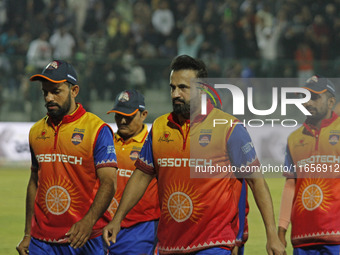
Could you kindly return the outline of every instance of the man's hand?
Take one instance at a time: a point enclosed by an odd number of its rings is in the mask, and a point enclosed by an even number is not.
[[[272,237],[268,238],[267,244],[266,247],[268,255],[286,255],[285,248],[283,244],[281,242],[277,235],[273,235]]]
[[[79,248],[80,248],[86,243],[90,236],[92,231],[93,225],[88,221],[84,218],[71,226],[70,230],[65,235],[69,237],[69,240],[70,246],[74,248],[74,249]]]
[[[110,245],[110,240],[112,243],[116,243],[116,239],[119,232],[121,228],[121,226],[120,222],[114,219],[105,227],[104,226],[103,233],[103,238],[105,242],[109,247]]]
[[[238,255],[239,247],[238,246],[234,246],[232,250],[231,255]]]
[[[16,248],[16,249],[20,255],[28,255],[29,253],[29,246],[31,238],[29,235],[25,235],[21,241],[19,243]]]
[[[282,227],[279,226],[278,229],[278,236],[280,240],[283,244],[286,248],[287,247],[286,234],[287,230]]]

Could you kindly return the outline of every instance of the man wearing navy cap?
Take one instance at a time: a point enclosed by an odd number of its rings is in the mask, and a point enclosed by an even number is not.
[[[115,120],[118,130],[114,137],[114,141],[118,160],[117,183],[117,191],[111,203],[109,210],[113,218],[120,201],[125,187],[135,168],[134,164],[138,156],[148,134],[147,126],[144,123],[148,113],[145,107],[144,96],[139,92],[135,90],[125,90],[118,94],[116,98],[114,108],[107,113],[115,113]],[[156,178],[153,178],[140,201],[134,207],[125,217],[121,224],[122,228],[117,237],[117,243],[110,244],[109,253],[111,255],[125,254],[126,255],[145,254],[150,255],[154,254],[156,243],[156,233],[160,212]]]
[[[311,92],[311,99],[303,105],[311,113],[301,127],[292,133],[289,137],[286,152],[285,167],[296,170],[284,175],[287,177],[282,196],[279,224],[279,237],[286,246],[286,232],[290,222],[292,223],[291,241],[294,248],[294,255],[325,254],[340,254],[340,220],[339,216],[340,206],[340,183],[339,179],[340,161],[340,119],[333,111],[336,100],[335,88],[332,82],[328,79],[316,75],[307,80],[303,87]]]
[[[117,164],[112,131],[110,127],[95,115],[86,111],[75,99],[79,92],[79,87],[76,72],[70,63],[60,60],[54,60],[39,74],[33,75],[29,80],[34,81],[40,81],[47,110],[47,115],[32,126],[29,135],[29,142],[31,154],[31,174],[27,189],[26,206],[26,217],[24,237],[17,247],[19,254],[49,254],[82,254],[91,255],[104,254],[107,248],[101,237],[102,229],[111,219],[110,214],[107,210],[116,189],[116,172]]]

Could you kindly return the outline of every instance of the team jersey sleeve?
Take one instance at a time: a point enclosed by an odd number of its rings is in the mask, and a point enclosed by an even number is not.
[[[136,168],[137,168],[145,173],[150,175],[154,175],[156,174],[154,164],[153,154],[152,143],[152,127],[148,135],[148,136],[145,141],[141,151],[138,158],[135,163]]]
[[[247,131],[244,126],[240,125],[236,125],[233,131],[230,135],[229,139],[227,141],[227,148],[232,165],[240,169],[240,173],[243,175],[251,174],[254,171],[251,169],[255,169],[260,165],[258,160],[254,146],[248,132]]]
[[[295,168],[293,160],[291,156],[291,154],[288,145],[286,147],[285,158],[284,163],[285,169],[289,169],[289,171],[285,171],[283,174],[285,177],[290,178],[295,178],[296,176]]]
[[[104,125],[101,129],[96,141],[94,152],[94,160],[96,168],[97,169],[104,167],[113,167],[117,168],[117,159],[115,151],[113,136],[113,132],[112,131],[108,126]]]

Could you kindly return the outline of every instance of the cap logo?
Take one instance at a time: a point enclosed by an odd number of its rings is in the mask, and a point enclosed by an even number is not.
[[[74,80],[75,81],[77,80],[71,75],[69,74],[66,76]]]
[[[130,97],[129,98],[129,93],[125,91],[121,93],[118,99],[118,101],[122,102],[126,102],[129,101]]]
[[[314,82],[317,83],[318,81],[319,80],[317,76],[313,76],[307,80],[306,83]]]
[[[329,90],[330,90],[334,92],[335,94],[335,91],[331,86],[327,84],[328,91]]]
[[[48,70],[54,69],[58,69],[59,63],[56,61],[54,61],[50,63],[46,66],[45,70],[46,69],[50,69]]]

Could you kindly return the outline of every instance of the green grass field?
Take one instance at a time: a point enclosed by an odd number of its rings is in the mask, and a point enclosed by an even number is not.
[[[15,248],[17,244],[22,238],[24,229],[25,203],[26,188],[30,172],[29,168],[25,169],[18,169],[10,168],[8,169],[0,168],[0,241],[0,255],[12,255],[17,254]],[[265,246],[266,242],[265,232],[261,216],[257,208],[250,192],[249,197],[250,208],[249,219],[249,238],[246,246],[245,255],[262,255],[266,254]],[[284,178],[278,178],[274,179],[266,179],[270,188],[273,200],[276,219],[278,216],[282,189],[284,184]],[[292,249],[289,243],[287,250],[287,254],[292,254]]]

